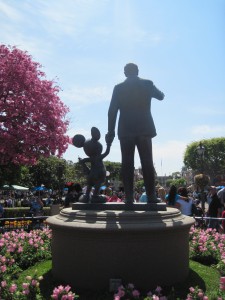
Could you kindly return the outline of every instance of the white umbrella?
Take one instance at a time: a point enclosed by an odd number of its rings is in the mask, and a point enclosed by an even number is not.
[[[13,186],[14,190],[27,191],[29,190],[29,188],[21,186],[16,185],[12,185],[12,188]]]

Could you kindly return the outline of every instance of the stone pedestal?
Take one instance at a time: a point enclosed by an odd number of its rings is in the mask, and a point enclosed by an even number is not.
[[[170,285],[185,280],[188,274],[189,268],[189,231],[190,227],[194,222],[193,218],[182,215],[179,210],[173,208],[169,208],[165,211],[120,211],[74,210],[67,208],[61,211],[59,215],[53,216],[47,219],[48,223],[53,230],[52,247],[53,277],[63,283],[71,285],[76,291],[84,289],[93,290],[109,290],[110,279],[121,279],[123,284],[132,283],[137,287],[144,290],[154,288],[158,285]]]

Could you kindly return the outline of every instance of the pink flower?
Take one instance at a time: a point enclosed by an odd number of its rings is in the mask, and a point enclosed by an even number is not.
[[[140,296],[140,292],[137,290],[133,290],[132,293],[133,297],[139,297]]]
[[[125,294],[124,290],[118,290],[118,293],[116,295],[120,297],[126,296],[125,295]]]
[[[32,286],[37,286],[38,281],[33,279],[31,282]]]
[[[118,295],[114,295],[114,300],[120,300],[120,296]]]
[[[17,289],[17,285],[16,284],[12,284],[9,289],[10,293],[14,293]]]
[[[25,289],[29,288],[30,283],[29,285],[29,283],[22,283],[22,288]]]
[[[162,289],[160,286],[156,286],[158,287],[154,290],[156,291],[154,292],[161,293]]]
[[[6,281],[2,281],[1,283],[1,287],[4,288],[7,286],[7,282]]]
[[[65,287],[65,291],[68,293],[70,291],[71,287],[68,285],[66,286]]]
[[[194,293],[195,291],[196,290],[192,287],[190,287],[189,290],[191,293]]]
[[[198,297],[201,298],[204,296],[204,293],[201,291],[198,292]]]
[[[0,267],[1,272],[4,273],[7,269],[6,265],[4,265]]]
[[[225,283],[225,277],[221,277],[220,279],[220,283]]]

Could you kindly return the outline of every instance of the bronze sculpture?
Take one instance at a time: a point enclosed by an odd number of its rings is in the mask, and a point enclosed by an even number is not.
[[[146,192],[148,199],[148,203],[158,202],[156,196],[155,191],[154,168],[152,156],[152,138],[157,135],[150,109],[151,107],[151,99],[155,98],[159,100],[164,100],[164,94],[156,88],[152,81],[139,78],[138,75],[139,70],[137,64],[129,63],[124,68],[124,73],[127,78],[125,81],[115,86],[114,88],[110,105],[108,112],[108,132],[106,135],[106,143],[111,144],[115,136],[115,127],[118,111],[120,112],[118,127],[118,137],[120,141],[122,160],[122,174],[124,189],[126,196],[126,203],[133,203],[134,199],[133,194],[134,160],[134,154],[136,145],[138,150],[142,167],[144,181]]]
[[[105,182],[106,178],[106,172],[105,167],[103,163],[103,159],[109,154],[111,144],[107,143],[106,151],[102,155],[102,149],[103,149],[102,145],[99,141],[100,137],[100,131],[96,127],[92,127],[91,132],[92,138],[87,140],[86,141],[83,135],[78,134],[73,137],[73,145],[79,148],[83,147],[85,153],[88,157],[83,159],[79,158],[79,163],[82,165],[87,178],[87,187],[85,195],[79,201],[88,203],[102,203],[106,202],[106,198],[104,195],[100,195],[99,193],[101,185]],[[90,198],[90,194],[93,187],[94,189],[93,194]],[[90,169],[87,164],[85,164],[89,162],[91,166],[90,165]]]

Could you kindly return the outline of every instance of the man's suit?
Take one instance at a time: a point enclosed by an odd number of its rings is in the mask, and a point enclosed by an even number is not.
[[[139,78],[138,76],[132,75],[127,78],[124,82],[119,84],[114,87],[113,93],[108,113],[108,135],[115,135],[115,127],[118,110],[120,113],[118,127],[118,138],[120,139],[122,158],[122,174],[127,203],[133,202],[133,187],[134,165],[134,158],[135,146],[137,146],[141,161],[144,180],[148,202],[154,202],[155,195],[154,168],[152,158],[152,145],[151,138],[157,135],[151,112],[151,99],[155,98],[162,101],[165,95],[155,87],[152,81]]]

